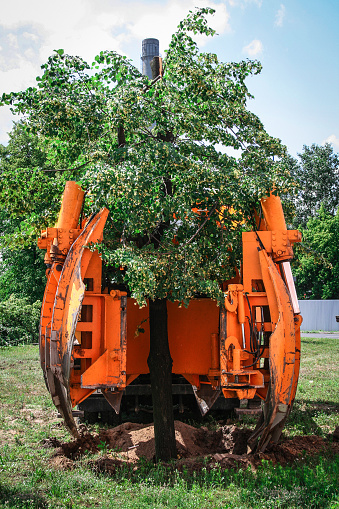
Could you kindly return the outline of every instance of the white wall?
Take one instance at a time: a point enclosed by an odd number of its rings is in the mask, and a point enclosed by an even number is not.
[[[336,320],[336,316],[339,316],[339,300],[299,300],[300,309],[303,320],[301,327],[302,331],[320,330],[325,331],[339,331],[339,324]]]

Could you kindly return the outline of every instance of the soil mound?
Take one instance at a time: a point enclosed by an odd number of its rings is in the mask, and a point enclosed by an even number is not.
[[[205,427],[197,428],[179,421],[175,421],[175,432],[178,457],[175,467],[179,470],[197,471],[204,467],[213,468],[217,463],[223,468],[238,468],[250,466],[255,469],[260,463],[262,459],[282,464],[292,462],[296,459],[302,459],[303,455],[313,455],[326,452],[330,450],[339,454],[339,443],[316,436],[304,436],[283,440],[281,444],[270,446],[264,453],[247,455],[247,441],[252,431],[245,429],[241,429],[234,425],[226,425],[214,431],[209,430]],[[98,434],[90,434],[85,427],[81,431],[81,437],[70,442],[61,443],[53,437],[44,441],[43,447],[53,447],[55,450],[51,461],[56,468],[67,469],[74,468],[76,460],[87,453],[103,453],[100,457],[93,461],[93,466],[96,470],[109,472],[113,473],[121,465],[129,465],[135,469],[141,457],[152,462],[155,458],[154,429],[153,425],[138,424],[128,422],[111,429],[101,429]]]

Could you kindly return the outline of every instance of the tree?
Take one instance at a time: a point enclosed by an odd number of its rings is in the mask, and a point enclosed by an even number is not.
[[[43,181],[36,179],[36,171],[45,165],[46,157],[39,147],[38,138],[26,133],[23,122],[15,123],[10,135],[8,146],[0,146],[0,180],[2,188],[2,204],[0,211],[0,301],[6,300],[12,295],[22,298],[27,298],[29,303],[33,305],[37,300],[42,300],[45,283],[45,271],[42,263],[43,255],[37,247],[34,228],[32,236],[32,222],[34,225],[34,209],[38,210],[40,203],[34,203],[29,195],[37,189],[39,194]]]
[[[0,347],[7,346],[12,346],[18,344],[37,342],[39,335],[39,325],[41,301],[37,300],[32,305],[29,300],[30,299],[18,297],[14,295],[10,295],[8,299],[0,302]]]
[[[299,298],[321,299],[334,298],[339,294],[336,282],[337,266],[336,258],[338,254],[337,248],[339,241],[337,226],[337,214],[339,203],[339,155],[334,153],[332,145],[326,144],[322,146],[314,144],[310,147],[304,146],[298,160],[290,156],[286,157],[283,163],[293,179],[295,179],[295,192],[285,197],[284,203],[287,220],[292,226],[302,231],[303,240],[300,245],[295,246],[295,257],[293,261],[293,272],[296,278],[296,285]]]
[[[339,155],[333,152],[333,147],[328,143],[323,146],[314,144],[310,147],[304,145],[302,154],[298,154],[300,161],[289,156],[284,162],[291,174],[296,180],[296,192],[292,199],[288,200],[294,204],[294,213],[293,222],[296,227],[301,226],[305,228],[309,219],[318,215],[321,205],[328,214],[334,215],[339,205]]]
[[[269,136],[258,118],[245,105],[251,96],[245,84],[246,77],[261,71],[259,62],[221,63],[215,54],[201,53],[190,34],[214,35],[206,20],[206,15],[214,13],[213,9],[203,8],[190,13],[178,26],[156,78],[151,81],[140,73],[127,59],[111,51],[101,51],[91,66],[78,57],[72,57],[59,50],[42,66],[44,73],[38,79],[38,86],[19,93],[2,94],[3,103],[12,104],[13,112],[25,114],[27,130],[37,136],[46,154],[46,163],[59,169],[58,185],[63,179],[75,179],[87,190],[86,211],[106,206],[111,212],[104,233],[104,242],[100,247],[112,281],[125,283],[140,304],[149,303],[151,346],[149,364],[151,372],[157,459],[168,459],[175,454],[174,430],[169,381],[171,376],[171,360],[168,348],[166,302],[170,300],[188,305],[190,299],[199,293],[222,302],[224,297],[219,284],[232,276],[241,256],[241,231],[252,222],[252,214],[261,197],[273,190],[277,193],[289,191],[290,182],[288,174],[281,164],[273,161],[273,156],[284,157],[285,150],[280,141]],[[56,210],[54,201],[45,199],[58,191],[42,171],[35,177],[44,179],[39,198],[49,214]],[[241,150],[239,159],[227,155],[228,147]],[[42,212],[37,215],[43,223],[46,216]],[[4,180],[0,194],[6,193]]]
[[[60,203],[60,197],[67,179],[71,176],[69,172],[55,172],[55,165],[51,168],[48,161],[48,154],[43,150],[41,138],[29,131],[26,121],[17,122],[9,134],[10,138],[7,146],[0,145],[0,249],[12,248],[11,249],[35,246],[37,234],[41,228],[49,226],[55,219]]]
[[[306,229],[302,230],[303,238],[303,245],[297,248],[297,254],[294,272],[296,279],[296,285],[299,298],[316,299],[339,299],[339,209],[334,216],[325,211],[325,207],[321,206],[320,210],[308,221]]]
[[[0,301],[8,299],[10,295],[15,295],[21,298],[26,298],[32,304],[38,300],[42,301],[44,289],[46,283],[45,270],[43,263],[43,253],[33,244],[31,248],[27,247],[25,248],[12,250],[8,249],[3,250],[1,254],[0,269]]]

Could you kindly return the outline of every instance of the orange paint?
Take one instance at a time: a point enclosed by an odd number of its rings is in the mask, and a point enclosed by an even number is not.
[[[251,399],[256,395],[265,400],[266,422],[258,434],[260,450],[264,450],[269,440],[276,440],[281,431],[281,425],[287,417],[295,396],[300,360],[300,315],[294,313],[289,294],[281,275],[277,262],[291,259],[293,243],[300,240],[300,232],[287,230],[279,197],[271,196],[262,200],[264,219],[259,232],[243,232],[243,251],[242,282],[238,274],[234,283],[221,285],[225,290],[225,308],[220,308],[210,299],[192,299],[187,309],[168,301],[168,333],[174,373],[183,375],[190,383],[199,389],[202,384],[210,384],[213,389],[220,388],[225,398]],[[107,212],[98,213],[95,225],[77,228],[82,202],[82,191],[75,183],[67,184],[57,227],[44,231],[39,246],[50,251],[48,259],[52,264],[42,310],[40,348],[42,365],[45,375],[52,373],[51,386],[56,380],[63,384],[66,392],[64,413],[87,397],[96,389],[121,391],[140,374],[148,374],[149,332],[148,307],[140,308],[122,292],[101,290],[101,260],[99,255],[84,246],[100,239]],[[53,246],[66,250],[61,252],[66,259],[62,277],[56,270],[57,263],[63,265],[63,259]],[[51,346],[50,328],[57,348]],[[65,236],[73,243],[66,249]],[[68,252],[74,253],[72,262],[69,258]],[[67,424],[74,431],[71,420]],[[47,353],[52,352],[52,360]],[[55,356],[58,351],[62,357]]]

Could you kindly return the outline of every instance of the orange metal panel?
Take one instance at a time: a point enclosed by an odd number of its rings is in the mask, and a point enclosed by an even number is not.
[[[211,334],[219,334],[219,308],[216,304],[216,302],[209,299],[198,299],[192,300],[187,308],[183,307],[179,308],[177,303],[168,302],[168,329],[170,350],[173,361],[173,372],[183,374],[187,373],[207,375],[212,366],[212,355]]]
[[[190,302],[188,308],[179,307],[177,303],[168,302],[168,330],[170,350],[173,361],[173,372],[179,374],[195,374],[207,375],[212,366],[212,351],[211,334],[219,334],[219,309],[215,302],[209,299],[197,299]],[[132,299],[128,299],[127,306],[127,374],[142,373],[148,373],[147,359],[149,352],[149,336],[148,307],[139,308]],[[139,332],[141,327],[145,332]]]
[[[85,292],[85,286],[82,280],[82,274],[84,271],[84,261],[82,264],[82,257],[84,253],[85,247],[88,243],[98,241],[101,237],[103,228],[107,218],[108,213],[108,209],[102,209],[87,225],[81,234],[72,246],[66,260],[60,277],[53,310],[53,314],[51,326],[51,368],[56,377],[68,388],[71,368],[71,354],[73,347],[74,335],[81,307]]]
[[[128,375],[146,373],[150,372],[149,371],[147,363],[147,359],[149,352],[150,339],[149,338],[149,316],[148,307],[139,308],[135,300],[128,298],[127,301],[127,356],[126,369]],[[139,331],[143,328],[144,332]]]
[[[82,387],[87,388],[97,388],[102,387],[125,386],[126,380],[126,372],[124,359],[122,359],[121,338],[121,300],[115,300],[108,295],[104,297],[105,308],[104,323],[105,332],[104,336],[105,340],[105,350],[99,358],[82,374],[81,381]],[[99,319],[103,316],[100,313]]]
[[[255,232],[245,232],[242,234],[243,256],[243,284],[245,292],[252,292],[252,280],[262,280],[261,269],[258,254],[258,238]],[[257,233],[265,247],[266,251],[270,252],[272,248],[271,245],[271,232],[267,231],[259,231]]]
[[[104,303],[102,295],[93,295],[85,294],[83,305],[92,306],[92,322],[84,322],[78,321],[76,330],[79,332],[91,332],[92,339],[91,344],[91,348],[87,347],[81,343],[81,345],[75,347],[74,354],[74,358],[90,358],[96,360],[102,352],[102,318]]]
[[[101,294],[102,269],[102,261],[98,252],[99,251],[91,251],[86,248],[83,257],[90,254],[88,265],[85,264],[85,261],[82,262],[82,277],[87,280],[90,279],[92,280],[92,284],[91,289],[86,289],[86,294],[94,293]]]
[[[56,227],[59,228],[69,229],[76,228],[78,223],[81,211],[83,201],[84,193],[79,185],[78,185],[73,181],[67,181],[65,187],[60,211]]]

